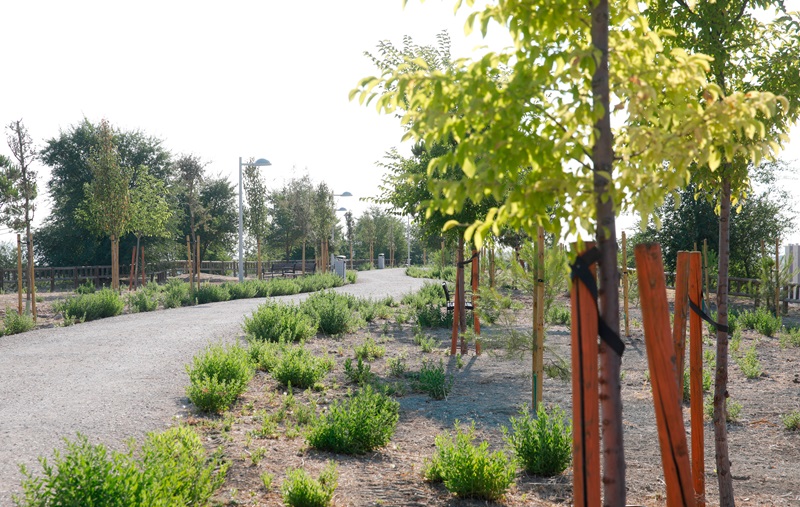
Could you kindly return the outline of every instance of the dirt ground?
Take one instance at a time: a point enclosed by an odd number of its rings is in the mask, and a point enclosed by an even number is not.
[[[220,448],[233,464],[217,500],[224,505],[282,505],[279,490],[287,469],[302,467],[316,476],[328,460],[336,460],[340,476],[334,506],[478,506],[487,502],[457,499],[440,484],[427,483],[420,474],[426,460],[434,453],[434,437],[444,430],[452,430],[454,421],[475,422],[479,438],[488,440],[495,449],[503,448],[501,429],[531,397],[531,359],[510,358],[499,348],[476,357],[473,346],[461,362],[449,355],[449,330],[426,331],[437,340],[437,349],[426,355],[413,341],[412,324],[398,324],[392,319],[373,323],[366,330],[337,339],[318,337],[307,344],[318,355],[329,354],[337,364],[324,382],[326,387],[322,392],[293,392],[296,402],[307,404],[313,398],[319,411],[353,387],[343,375],[343,363],[368,336],[386,348],[385,357],[372,361],[372,370],[385,383],[400,391],[400,422],[389,446],[363,456],[342,456],[309,449],[288,410],[285,422],[266,438],[252,433],[261,427],[261,411],[272,413],[288,406],[286,389],[266,374],[260,372],[247,393],[228,414],[218,417],[196,416],[189,422],[202,429],[212,448]],[[731,360],[729,393],[743,405],[739,421],[728,425],[736,504],[746,506],[800,506],[800,432],[786,432],[779,416],[800,408],[800,348],[780,348],[777,338],[767,338],[745,330],[740,351],[755,343],[764,374],[756,380],[748,380]],[[645,351],[640,315],[637,309],[630,311],[634,325],[623,360],[623,405],[629,505],[667,505]],[[518,473],[515,484],[499,504],[515,507],[525,505],[572,505],[571,468],[559,477],[545,478]],[[410,378],[391,378],[385,359],[404,357],[411,372],[417,371],[423,360],[442,360],[455,379],[451,394],[439,402],[413,390]],[[569,362],[570,330],[564,326],[549,326],[544,364],[555,363],[557,355]],[[571,387],[569,379],[547,378],[544,383],[544,404],[557,405],[571,415]],[[714,459],[713,426],[705,421],[705,461],[708,505],[718,505]],[[530,330],[531,299],[517,293],[514,299],[525,306],[516,313],[514,327],[519,331]],[[502,325],[484,326],[484,338],[508,336],[512,328]],[[798,307],[792,307],[787,322],[800,323]],[[269,489],[264,488],[261,477],[264,473],[274,476]],[[689,406],[684,404],[684,416],[688,433]],[[707,338],[703,349],[712,350],[711,340]]]
[[[437,342],[437,349],[426,354],[413,341],[412,324],[378,320],[359,332],[339,338],[316,337],[307,344],[316,354],[334,357],[337,365],[324,381],[326,388],[319,392],[293,392],[296,403],[307,404],[312,397],[320,411],[352,387],[343,374],[343,363],[368,336],[386,349],[385,357],[372,361],[372,372],[398,392],[401,411],[396,433],[388,446],[363,456],[335,455],[306,448],[301,427],[294,424],[291,407],[284,422],[269,436],[251,433],[261,427],[261,411],[274,412],[288,406],[286,389],[264,373],[259,373],[246,394],[226,415],[215,417],[196,415],[187,421],[203,432],[210,449],[219,448],[232,463],[227,480],[215,499],[222,505],[282,505],[279,490],[287,469],[302,467],[316,476],[329,459],[337,462],[340,482],[333,501],[336,506],[478,506],[487,502],[456,499],[442,485],[425,482],[420,471],[434,451],[434,437],[442,431],[452,430],[454,421],[475,422],[479,438],[488,440],[495,449],[503,448],[502,431],[522,403],[531,403],[531,362],[527,351],[522,358],[509,358],[503,349],[490,347],[514,331],[530,332],[531,298],[516,293],[513,299],[525,306],[512,317],[513,324],[484,325],[485,354],[474,356],[474,346],[460,362],[449,354],[449,330],[425,330]],[[800,506],[800,431],[787,432],[779,416],[800,408],[800,348],[780,348],[777,338],[769,338],[745,330],[740,351],[755,344],[764,375],[749,381],[731,360],[729,393],[743,406],[738,422],[728,425],[734,487],[738,506]],[[623,417],[629,505],[666,506],[664,486],[640,315],[637,308],[631,310],[632,327],[623,361]],[[525,505],[572,505],[571,468],[554,479],[519,474],[511,489],[499,504],[515,507]],[[418,370],[422,360],[442,360],[455,379],[448,399],[437,401],[413,390],[411,375],[399,378],[390,376],[386,358],[404,358],[411,373]],[[550,326],[547,332],[545,364],[556,364],[558,356],[569,362],[570,330],[564,326]],[[569,379],[545,378],[544,401],[547,406],[558,405],[571,415],[571,387]],[[718,505],[714,457],[713,426],[705,421],[705,456],[708,505]],[[53,314],[52,305],[69,293],[41,293],[42,301],[38,305],[40,326],[60,325],[60,318]],[[17,307],[16,293],[0,295],[0,310]],[[794,305],[784,323],[800,325],[800,308]],[[263,486],[261,476],[266,473],[274,477],[269,490]],[[689,408],[684,404],[684,416],[688,433]],[[703,350],[713,350],[712,341],[706,338]],[[750,301],[738,300],[733,306],[746,306]]]

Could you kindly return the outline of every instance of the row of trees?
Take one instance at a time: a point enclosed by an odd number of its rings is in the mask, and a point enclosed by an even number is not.
[[[150,260],[185,259],[187,235],[193,246],[199,244],[202,259],[229,260],[235,250],[237,230],[237,207],[235,187],[227,178],[209,173],[208,165],[195,155],[172,156],[160,140],[142,132],[117,129],[105,120],[95,124],[86,119],[45,142],[41,151],[36,149],[21,120],[8,126],[8,142],[15,160],[0,155],[0,221],[16,232],[29,232],[37,198],[36,173],[30,167],[38,159],[52,171],[46,188],[52,203],[51,213],[35,233],[36,263],[55,266],[119,264],[120,252],[129,253],[134,247],[145,246]],[[308,176],[291,179],[278,189],[268,190],[259,167],[247,166],[242,177],[246,199],[245,218],[249,259],[264,253],[271,258],[297,259],[312,256],[324,260],[330,252],[373,261],[378,253],[402,252],[397,261],[405,261],[408,229],[403,219],[374,206],[359,217],[335,212],[333,192],[326,183],[314,184]],[[422,247],[416,246],[413,253],[420,261]]]

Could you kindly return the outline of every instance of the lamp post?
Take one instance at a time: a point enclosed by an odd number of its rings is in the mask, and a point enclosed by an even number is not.
[[[331,245],[335,240],[335,220],[336,222],[335,214],[336,212],[347,211],[347,209],[343,207],[336,209],[334,203],[334,223],[332,224],[331,241]],[[346,191],[340,194],[333,194],[332,192],[332,196],[335,200],[336,197],[351,197],[353,194],[348,191]],[[332,270],[333,264],[333,254],[329,252],[331,268]]]
[[[243,157],[239,157],[239,196],[238,219],[238,244],[239,248],[238,255],[238,278],[240,283],[244,281],[244,267],[243,244],[243,194],[242,171],[242,167],[245,165],[258,167],[269,166],[272,164],[266,159],[260,158],[253,162],[249,162],[243,165],[242,158]]]

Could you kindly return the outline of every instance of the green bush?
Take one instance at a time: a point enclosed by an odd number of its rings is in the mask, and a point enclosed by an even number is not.
[[[78,286],[75,290],[76,293],[80,295],[85,294],[91,294],[96,292],[96,287],[92,281],[87,279],[84,283]]]
[[[300,292],[315,292],[326,289],[337,287],[344,285],[342,278],[334,273],[317,273],[315,274],[301,277],[294,279],[300,288]]]
[[[308,315],[297,306],[271,302],[260,305],[250,318],[245,318],[243,326],[246,333],[256,339],[263,341],[285,341],[289,342],[303,340],[314,336],[317,331],[317,325],[313,318]]]
[[[272,376],[278,381],[285,385],[290,384],[294,387],[304,389],[313,386],[324,378],[327,373],[333,368],[333,361],[327,357],[322,358],[315,356],[303,346],[299,345],[286,348],[272,368]]]
[[[569,326],[571,322],[571,309],[562,305],[553,305],[548,310],[545,316],[545,319],[548,324]]]
[[[330,461],[320,475],[319,480],[315,480],[302,469],[291,469],[287,471],[287,476],[282,485],[281,492],[285,505],[292,507],[326,507],[330,505],[334,493],[337,486],[338,477],[335,462]]]
[[[446,312],[442,310],[442,305],[434,303],[429,303],[421,307],[416,307],[416,321],[421,327],[430,328],[451,328],[453,323],[453,312]]]
[[[383,357],[385,353],[385,347],[377,345],[370,335],[369,335],[361,345],[354,348],[355,358],[369,361]]]
[[[355,367],[352,364],[352,358],[347,358],[344,363],[344,372],[346,377],[349,381],[361,386],[371,383],[375,376],[371,371],[371,366],[369,363],[365,363],[362,358],[357,358],[357,363]]]
[[[313,423],[307,436],[307,443],[316,449],[345,454],[362,454],[387,444],[394,433],[399,417],[399,403],[383,394],[375,392],[371,386],[367,385],[359,390],[356,394],[340,402],[335,400],[326,413],[319,416]]]
[[[288,279],[274,278],[265,283],[267,288],[266,293],[262,295],[263,289],[260,289],[259,296],[269,296],[271,297],[287,295],[292,295],[300,293],[300,287],[294,280]]]
[[[273,342],[251,339],[249,345],[248,349],[251,361],[254,367],[262,371],[271,372],[274,367],[279,361],[281,356],[287,347],[286,342]]]
[[[442,481],[448,490],[461,497],[488,500],[495,500],[502,496],[513,482],[515,474],[515,465],[501,450],[490,454],[486,440],[476,447],[473,443],[475,430],[474,421],[465,432],[456,421],[454,437],[447,433],[440,434],[435,440],[436,451],[428,463],[424,473],[426,479],[437,482]]]
[[[755,345],[753,345],[746,351],[745,355],[737,359],[737,363],[745,376],[749,379],[754,379],[760,377],[762,373],[760,361],[758,359],[757,353]]]
[[[452,374],[447,374],[442,360],[440,359],[439,364],[435,365],[432,361],[423,361],[417,377],[416,385],[419,390],[428,394],[431,398],[439,400],[446,398],[452,388],[454,380]]]
[[[35,323],[33,317],[29,314],[26,313],[20,314],[14,309],[6,308],[6,312],[3,319],[4,327],[2,333],[4,335],[11,335],[26,332],[35,328]]]
[[[345,295],[339,294],[335,292],[325,291],[313,294],[307,299],[301,303],[300,307],[305,313],[314,318],[320,331],[328,335],[338,335],[350,331],[353,324],[352,319],[352,313],[349,304],[349,298]]]
[[[226,286],[213,284],[207,282],[202,284],[193,292],[192,297],[196,300],[197,304],[201,304],[228,301],[232,298]]]
[[[229,294],[231,300],[256,298],[259,290],[260,284],[258,280],[247,280],[242,282],[233,282],[222,284]]]
[[[760,307],[753,311],[744,311],[735,318],[737,323],[746,329],[755,330],[764,336],[771,337],[781,328],[781,318],[773,315],[764,307]]]
[[[790,345],[796,347],[800,347],[800,328],[790,328],[788,329],[784,328],[781,333],[779,342],[781,347],[785,348]]]
[[[455,266],[445,266],[443,270],[440,265],[430,265],[428,266],[411,266],[407,267],[405,272],[407,276],[418,278],[426,278],[439,279],[447,281],[455,282],[456,270]]]
[[[520,410],[520,417],[511,417],[511,432],[504,428],[505,439],[522,467],[529,473],[542,476],[552,476],[560,474],[570,465],[572,454],[572,428],[563,410],[556,405],[549,413],[541,404],[533,418],[529,412],[527,406],[523,406]]]
[[[21,507],[66,506],[96,506],[166,507],[177,505],[207,505],[213,493],[222,485],[229,466],[215,457],[209,458],[206,454],[200,438],[192,429],[178,426],[161,433],[149,433],[140,453],[135,453],[132,443],[127,452],[109,452],[103,444],[91,445],[85,436],[78,434],[76,441],[65,440],[66,448],[63,452],[55,451],[53,461],[40,457],[43,473],[34,477],[24,466],[20,467],[24,476],[22,484],[23,495],[14,497],[15,504]]]
[[[158,289],[147,286],[135,292],[130,293],[126,296],[127,304],[132,313],[145,312],[155,311],[158,307],[160,296]]]
[[[172,279],[164,286],[164,295],[163,304],[165,308],[176,308],[190,305],[192,301],[190,293],[190,285],[177,279]]]
[[[357,271],[353,270],[346,270],[346,275],[345,273],[347,285],[348,284],[352,284],[356,283],[357,279]]]
[[[253,375],[253,366],[250,360],[249,351],[237,344],[226,346],[219,344],[213,344],[208,346],[202,353],[194,357],[192,365],[187,365],[186,369],[189,376],[190,384],[187,388],[187,394],[191,402],[195,404],[201,411],[218,413],[227,409],[246,389],[248,383]]]
[[[800,410],[795,410],[790,413],[783,416],[781,416],[781,420],[787,430],[792,431],[800,430]]]
[[[69,297],[63,301],[54,305],[56,312],[61,313],[65,319],[70,318],[75,318],[88,321],[115,316],[121,314],[124,308],[124,302],[117,292],[110,289],[103,289],[94,293],[80,295],[73,297]]]

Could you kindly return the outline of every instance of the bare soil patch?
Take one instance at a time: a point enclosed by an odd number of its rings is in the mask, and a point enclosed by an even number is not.
[[[476,506],[488,503],[455,498],[440,484],[425,482],[421,472],[426,460],[434,453],[434,436],[445,430],[452,430],[454,421],[475,422],[480,439],[487,439],[495,449],[503,447],[502,428],[518,410],[518,406],[531,400],[531,363],[528,352],[524,358],[508,358],[501,348],[475,356],[473,346],[460,367],[456,358],[449,356],[449,330],[426,330],[437,341],[437,349],[427,354],[414,344],[411,324],[398,324],[392,319],[371,323],[367,329],[340,338],[318,337],[306,345],[318,355],[329,354],[337,364],[324,382],[324,391],[293,392],[296,403],[308,404],[313,398],[319,411],[354,387],[343,374],[343,363],[368,336],[386,349],[386,355],[370,364],[380,381],[398,391],[401,413],[397,431],[388,446],[362,456],[336,455],[309,449],[287,406],[288,391],[268,375],[260,372],[242,399],[224,416],[195,415],[189,422],[202,431],[210,447],[220,449],[232,463],[225,485],[216,496],[222,505],[282,505],[279,489],[288,468],[302,467],[317,476],[328,460],[336,460],[340,475],[334,506],[391,506]],[[800,348],[780,348],[777,338],[769,338],[745,330],[741,351],[755,343],[764,374],[756,380],[748,380],[731,360],[729,392],[743,407],[739,422],[728,425],[734,485],[738,506],[800,506],[800,432],[786,432],[779,416],[800,408]],[[644,345],[638,310],[632,310],[633,328],[623,360],[623,402],[629,505],[667,505]],[[571,468],[559,477],[545,478],[518,473],[516,483],[499,504],[515,507],[525,505],[572,505]],[[418,370],[422,360],[442,360],[456,382],[446,400],[434,400],[414,390],[411,377],[391,377],[386,359],[404,357],[411,373]],[[544,403],[550,405],[558,404],[571,415],[571,386],[569,380],[548,377],[544,383]],[[549,326],[545,363],[554,362],[557,356],[570,360],[568,327]],[[712,424],[705,422],[706,478],[709,505],[717,505]],[[520,330],[530,329],[531,299],[517,292],[513,298],[525,306],[516,313],[515,326]],[[286,410],[286,418],[270,435],[259,434],[263,414],[279,411]],[[484,337],[508,334],[508,327],[484,325]],[[798,308],[793,307],[784,322],[800,323]],[[269,490],[263,486],[261,476],[266,473],[275,477]],[[687,404],[683,407],[687,430],[689,413]],[[709,338],[703,349],[713,349]]]

